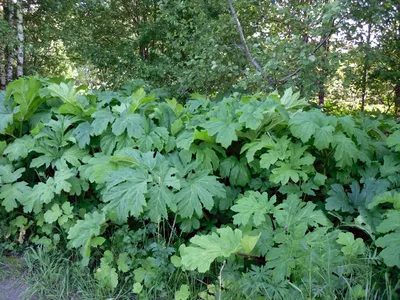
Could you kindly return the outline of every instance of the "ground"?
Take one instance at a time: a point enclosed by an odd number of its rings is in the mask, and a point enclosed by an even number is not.
[[[0,300],[19,300],[24,299],[24,293],[27,289],[27,285],[24,283],[22,279],[18,278],[7,278],[5,279],[0,279]]]
[[[24,281],[22,269],[21,264],[23,258],[17,257],[0,257],[0,300],[17,300],[28,299],[24,295],[28,287]]]

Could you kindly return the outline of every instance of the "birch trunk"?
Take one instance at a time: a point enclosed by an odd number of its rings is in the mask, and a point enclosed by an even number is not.
[[[5,47],[2,45],[0,45],[0,90],[6,89],[5,88],[6,82],[6,78],[5,59]],[[0,20],[3,20],[4,18],[4,10],[3,3],[4,2],[0,1]]]
[[[8,53],[8,60],[7,79],[7,83],[11,82],[13,80],[14,66],[14,48],[12,45]],[[14,9],[15,1],[17,0],[9,0],[8,3],[8,13],[9,11],[8,20],[9,24],[12,29],[14,29]]]
[[[18,42],[17,63],[17,78],[21,77],[25,74],[23,74],[24,60],[24,45],[23,16],[21,2],[21,0],[17,0],[16,5],[17,25],[17,36]]]
[[[368,52],[370,48],[371,36],[371,24],[368,24],[368,28],[366,44],[366,51],[365,55],[363,71],[362,78],[362,87],[361,106],[361,111],[364,111],[367,88],[367,78],[369,66],[369,54]]]

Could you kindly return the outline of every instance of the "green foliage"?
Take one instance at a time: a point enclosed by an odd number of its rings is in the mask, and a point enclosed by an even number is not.
[[[380,255],[388,266],[396,266],[400,268],[400,258],[399,254],[397,250],[400,244],[400,229],[399,225],[400,217],[400,194],[396,192],[393,194],[388,192],[376,197],[375,197],[368,207],[371,208],[383,203],[391,203],[394,209],[389,210],[386,214],[386,218],[381,222],[377,228],[378,232],[385,235],[378,238],[375,243],[379,247],[383,248],[383,251],[380,252]]]
[[[226,97],[220,100],[211,100],[196,94],[183,105],[174,99],[162,100],[140,88],[126,88],[117,92],[90,92],[75,87],[71,81],[64,82],[26,78],[18,82],[24,89],[12,92],[2,104],[9,117],[1,123],[0,194],[0,242],[5,251],[16,251],[29,245],[39,246],[46,251],[79,251],[69,260],[81,268],[85,268],[102,293],[110,295],[128,287],[128,293],[144,299],[157,298],[177,299],[200,298],[222,295],[235,298],[298,298],[303,294],[310,298],[347,298],[362,294],[374,285],[375,293],[384,297],[395,289],[381,280],[386,271],[397,279],[399,263],[399,193],[400,181],[398,152],[396,148],[396,125],[381,118],[329,116],[316,109],[307,110],[307,102],[289,88],[281,98],[278,93]],[[40,89],[32,85],[33,95],[26,85],[40,82]],[[18,115],[24,105],[29,109]]]
[[[69,247],[74,247],[76,248],[82,246],[86,247],[90,246],[91,238],[100,235],[100,231],[101,227],[105,222],[105,216],[95,211],[91,214],[85,214],[84,220],[78,220],[76,224],[70,230],[68,235],[69,243]]]
[[[243,237],[242,232],[238,229],[233,230],[229,227],[217,229],[217,233],[213,233],[210,235],[193,237],[190,241],[192,245],[180,248],[180,253],[182,257],[182,263],[187,269],[192,270],[198,269],[199,272],[205,272],[209,270],[212,262],[218,257],[229,257],[240,250]]]
[[[345,246],[341,248],[341,250],[344,255],[348,256],[355,255],[362,255],[365,251],[365,245],[362,239],[360,238],[354,239],[354,235],[350,232],[345,233],[341,232],[340,232],[338,236],[337,243]]]
[[[198,217],[202,217],[202,207],[209,210],[213,208],[214,204],[213,197],[225,197],[225,190],[221,184],[217,181],[215,176],[209,176],[207,171],[202,172],[192,173],[188,175],[187,180],[183,181],[181,189],[176,196],[177,197],[179,214],[183,217],[191,218],[195,212]]]
[[[13,107],[15,111],[13,115],[14,120],[21,122],[28,120],[33,113],[34,113],[41,103],[45,100],[39,96],[39,92],[41,85],[40,80],[33,77],[29,77],[28,79],[23,78],[14,81],[9,84],[6,91],[7,93],[5,101],[6,103],[10,100],[11,96],[13,100],[11,107]]]
[[[400,151],[400,131],[398,130],[393,133],[387,138],[387,143],[389,147],[391,147],[395,146],[395,151]]]
[[[259,226],[266,221],[266,214],[270,213],[275,208],[276,196],[271,197],[271,199],[268,199],[268,194],[266,193],[261,194],[258,192],[249,191],[236,202],[238,203],[231,207],[231,210],[238,213],[234,215],[233,220],[234,224],[241,225],[254,224],[255,227]]]

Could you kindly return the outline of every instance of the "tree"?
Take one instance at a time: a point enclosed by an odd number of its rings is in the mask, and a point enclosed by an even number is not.
[[[13,80],[14,66],[14,44],[12,43],[8,45],[8,62],[7,77],[7,81],[8,83],[12,81]],[[14,15],[14,11],[16,0],[8,0],[8,17],[9,27],[14,31],[15,26]]]
[[[4,42],[3,44],[0,40],[0,90],[4,90],[6,83],[6,78],[5,59],[5,51]],[[0,32],[2,33],[4,29],[3,30],[4,25],[3,20],[4,22],[4,6],[2,1],[0,1]]]
[[[16,78],[22,74],[52,76],[78,76],[80,81],[95,86],[116,87],[125,81],[137,78],[144,79],[149,85],[167,87],[175,96],[186,95],[194,91],[208,94],[281,90],[291,86],[301,90],[303,95],[324,105],[325,101],[348,99],[349,91],[354,90],[354,100],[367,104],[383,98],[385,103],[400,103],[400,86],[396,90],[398,63],[398,6],[394,0],[374,1],[357,0],[335,1],[295,0],[257,1],[235,0],[222,1],[132,0],[96,0],[86,1],[64,0],[9,0],[4,10],[4,18],[9,20],[7,27],[13,30],[8,36],[8,77],[11,81],[16,66]],[[372,28],[368,39],[368,23]],[[340,86],[332,92],[332,84]],[[19,55],[14,54],[16,48]]]
[[[22,77],[24,73],[23,74],[24,60],[24,32],[23,27],[24,29],[23,19],[22,6],[21,1],[23,0],[17,0],[16,3],[17,28],[18,49],[17,52],[17,78]]]

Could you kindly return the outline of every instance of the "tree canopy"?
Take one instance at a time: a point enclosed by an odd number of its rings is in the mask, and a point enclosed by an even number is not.
[[[321,104],[330,101],[345,101],[362,108],[367,104],[381,104],[388,110],[394,107],[397,113],[399,107],[400,7],[396,0],[300,1],[243,1],[221,1],[199,0],[187,1],[165,0],[161,1],[109,0],[74,1],[41,0],[29,1],[4,1],[1,25],[3,65],[7,65],[7,55],[20,44],[17,37],[16,22],[6,22],[14,7],[19,3],[24,16],[25,34],[24,46],[25,54],[24,71],[29,75],[78,77],[85,84],[104,87],[117,87],[128,80],[143,79],[150,85],[166,87],[170,93],[184,95],[196,91],[208,94],[219,92],[243,91],[247,92],[281,90],[290,86],[297,87],[306,96],[314,99]]]

